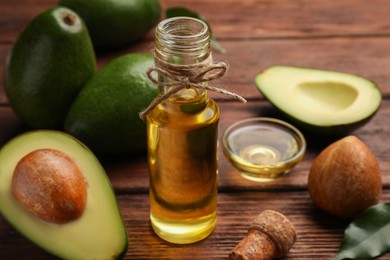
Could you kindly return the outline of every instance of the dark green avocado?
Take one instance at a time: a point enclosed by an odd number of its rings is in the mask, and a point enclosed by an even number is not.
[[[104,50],[113,49],[135,41],[139,39],[157,23],[160,17],[161,7],[159,0],[61,0],[59,4],[70,8],[79,14],[86,23],[96,50]]]
[[[5,67],[5,91],[11,105],[17,115],[28,125],[33,128],[59,129],[62,125],[66,114],[74,99],[84,85],[96,71],[96,62],[92,44],[87,30],[83,22],[76,13],[65,7],[55,7],[45,11],[33,19],[18,37],[8,57]]]
[[[114,154],[137,153],[142,151],[146,151],[146,125],[144,121],[139,118],[139,113],[147,107],[158,94],[157,86],[150,81],[146,74],[147,69],[154,65],[154,60],[152,55],[147,53],[133,53],[118,57],[107,64],[93,76],[80,93],[71,107],[65,121],[64,131],[74,136],[83,142],[95,152],[109,154]]]
[[[16,137],[3,146],[0,152],[0,212],[17,230],[39,246],[56,256],[63,259],[119,259],[126,254],[128,243],[127,234],[111,184],[102,166],[90,150],[76,139],[64,133],[51,130],[39,130],[25,133]]]
[[[286,66],[275,66],[267,69],[256,76],[255,82],[257,87],[260,91],[273,105],[290,119],[294,123],[300,127],[309,131],[322,134],[333,135],[341,135],[352,131],[362,126],[369,121],[378,110],[381,104],[382,96],[379,87],[371,81],[359,76],[351,74],[332,71]]]

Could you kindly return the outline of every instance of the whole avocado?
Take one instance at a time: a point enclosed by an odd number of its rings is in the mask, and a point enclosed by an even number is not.
[[[107,50],[122,46],[135,41],[139,39],[158,22],[160,17],[161,7],[159,0],[60,0],[59,4],[70,8],[79,14],[86,23],[96,50]]]
[[[149,67],[153,66],[154,60],[152,54],[142,53],[131,53],[114,59],[98,71],[89,81],[80,93],[73,104],[66,118],[64,127],[65,131],[79,139],[95,152],[107,154],[120,154],[141,152],[146,150],[146,126],[144,121],[139,118],[139,112],[146,108],[150,103],[158,94],[157,86],[150,81],[147,77],[146,72]]]
[[[55,7],[47,10],[36,17],[31,21],[19,36],[14,44],[5,64],[4,82],[5,92],[14,111],[27,125],[33,128],[40,128],[55,129],[63,126],[63,122],[70,106],[82,87],[96,71],[96,60],[92,44],[87,30],[83,22],[76,13],[66,7]]]

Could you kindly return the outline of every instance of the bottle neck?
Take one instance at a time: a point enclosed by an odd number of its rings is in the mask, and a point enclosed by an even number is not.
[[[211,58],[210,53],[210,33],[207,25],[203,22],[197,19],[186,17],[174,17],[163,21],[156,27],[155,48],[155,55],[157,60],[162,62],[156,62],[156,66],[160,66],[159,64],[177,65],[174,73],[179,78],[185,79],[189,75],[196,73],[196,68],[198,64],[205,63]],[[186,101],[191,102],[195,100],[208,98],[205,90],[191,88],[184,89],[172,96],[169,100],[174,100],[182,102]],[[170,88],[170,83],[176,83],[177,81],[169,77],[161,75],[158,76],[159,82],[159,90],[160,94],[165,94]]]

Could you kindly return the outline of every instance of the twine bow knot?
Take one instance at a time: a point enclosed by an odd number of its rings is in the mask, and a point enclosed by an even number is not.
[[[183,65],[171,64],[156,58],[155,63],[155,67],[152,67],[147,70],[147,76],[154,84],[158,84],[158,81],[153,77],[152,73],[156,71],[159,75],[169,79],[171,81],[160,83],[164,86],[170,86],[168,91],[154,100],[145,110],[140,113],[140,118],[144,120],[147,114],[159,104],[172,95],[183,89],[193,88],[204,89],[232,96],[244,103],[247,101],[242,97],[232,92],[220,88],[208,86],[204,83],[223,77],[228,68],[227,64],[223,62],[213,63],[210,55],[206,61],[201,63],[188,65]]]

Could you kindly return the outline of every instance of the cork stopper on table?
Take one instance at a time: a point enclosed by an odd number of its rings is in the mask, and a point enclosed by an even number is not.
[[[297,239],[297,235],[293,225],[285,216],[278,212],[271,210],[265,210],[254,219],[250,226],[247,234],[233,250],[233,252],[229,255],[229,259],[258,260],[265,260],[279,258],[287,254]]]

